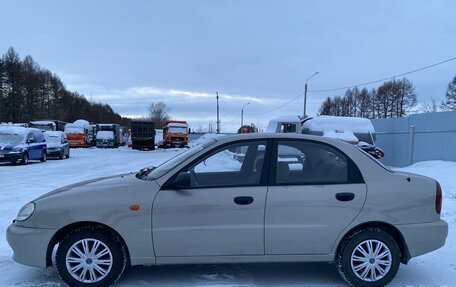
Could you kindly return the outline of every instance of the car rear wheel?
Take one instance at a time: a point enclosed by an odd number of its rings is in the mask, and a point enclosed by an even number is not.
[[[385,286],[395,277],[399,268],[400,260],[400,250],[397,243],[391,235],[381,229],[375,228],[369,228],[356,232],[345,239],[340,248],[336,262],[339,273],[346,282],[354,286],[372,287]]]
[[[120,278],[125,269],[127,262],[126,250],[119,238],[112,233],[90,226],[75,229],[69,233],[59,242],[59,246],[56,253],[56,268],[61,279],[71,286],[110,286]]]

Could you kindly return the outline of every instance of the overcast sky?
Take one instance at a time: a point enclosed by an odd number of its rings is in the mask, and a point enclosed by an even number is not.
[[[219,91],[223,131],[232,131],[240,126],[240,108],[247,103],[244,121],[266,125],[269,119],[277,116],[302,114],[303,97],[271,113],[253,115],[271,110],[303,93],[305,79],[316,71],[320,73],[309,81],[309,90],[333,88],[372,81],[418,68],[456,56],[456,1],[264,1],[90,1],[18,1],[0,0],[0,50],[2,54],[12,45],[22,57],[30,55],[42,66],[58,74],[69,89],[83,93],[89,99],[108,103],[119,113],[126,116],[140,116],[147,113],[147,107],[151,102],[164,101],[171,109],[170,114],[175,119],[186,119],[195,127],[215,120],[216,109],[215,92]],[[419,101],[442,100],[448,83],[456,73],[456,60],[443,65],[407,76],[415,84]],[[344,91],[308,94],[308,114],[315,115],[326,96],[343,95]]]

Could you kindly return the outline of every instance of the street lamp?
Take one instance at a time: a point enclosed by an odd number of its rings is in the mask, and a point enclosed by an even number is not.
[[[241,110],[241,129],[243,126],[243,112],[245,107],[251,103],[248,103],[244,105]]]
[[[306,109],[307,93],[307,86],[308,80],[317,75],[318,74],[320,73],[318,71],[306,79],[305,85],[304,100],[303,118],[303,120],[306,116]]]

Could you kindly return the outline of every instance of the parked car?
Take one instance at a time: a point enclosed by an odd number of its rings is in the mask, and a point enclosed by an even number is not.
[[[0,128],[0,161],[8,161],[14,164],[19,163],[24,165],[28,164],[29,160],[39,160],[44,163],[47,159],[46,149],[47,151],[46,142],[43,133],[41,130],[33,128],[27,128],[10,125],[2,125]]]
[[[48,157],[56,157],[60,159],[67,158],[71,157],[70,156],[70,150],[68,142],[68,140],[65,133],[60,131],[45,131],[44,134],[46,140],[47,148],[47,153]]]
[[[405,264],[412,258],[436,250],[444,245],[448,231],[448,224],[441,219],[442,193],[439,183],[433,179],[418,175],[392,171],[355,146],[342,141],[318,136],[276,133],[227,136],[208,140],[184,152],[157,167],[146,168],[137,173],[106,177],[60,188],[40,197],[25,205],[7,231],[7,239],[14,252],[14,260],[25,265],[44,267],[55,266],[62,279],[71,286],[107,286],[116,281],[128,265],[271,262],[333,262],[346,281],[355,286],[384,286],[394,278],[401,262]]]

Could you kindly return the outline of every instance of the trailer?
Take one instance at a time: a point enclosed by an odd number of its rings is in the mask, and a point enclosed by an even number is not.
[[[155,137],[156,133],[155,128],[155,124],[153,121],[143,120],[131,120],[131,147],[134,149],[142,149],[155,150]]]

